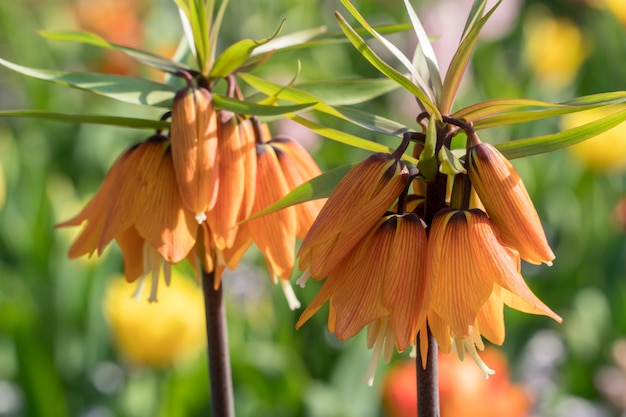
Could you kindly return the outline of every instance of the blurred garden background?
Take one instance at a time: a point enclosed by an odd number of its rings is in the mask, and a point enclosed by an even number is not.
[[[148,137],[153,132],[96,125],[75,125],[41,120],[0,118],[0,416],[166,417],[209,415],[208,383],[201,290],[186,267],[178,268],[170,288],[160,288],[158,304],[130,299],[136,287],[121,280],[122,258],[114,246],[100,258],[69,260],[66,252],[79,229],[54,229],[55,224],[75,214],[95,191],[115,158],[130,145]],[[626,128],[625,124],[596,139],[562,151],[514,161],[534,201],[557,258],[552,268],[523,265],[523,273],[536,294],[565,320],[561,326],[546,318],[506,310],[507,336],[504,346],[485,354],[485,362],[498,370],[487,386],[471,361],[441,359],[442,416],[626,416]],[[373,388],[361,383],[370,357],[363,335],[344,343],[328,335],[325,314],[317,315],[298,331],[293,328],[300,311],[291,312],[279,288],[269,284],[261,256],[250,250],[242,266],[224,277],[237,416],[404,417],[415,400],[408,352],[395,356],[392,365],[380,365]],[[557,101],[588,94],[626,89],[626,2],[619,0],[505,0],[486,26],[462,89],[459,106],[497,97],[521,97]],[[38,30],[88,30],[114,42],[172,56],[183,33],[178,13],[172,0],[26,0],[0,2],[0,57],[29,67],[129,74],[161,79],[162,75],[118,55],[82,45],[49,41],[36,34]],[[325,25],[329,32],[340,32],[332,13],[343,8],[336,0],[231,0],[220,37],[225,46],[242,38],[260,39],[271,35],[285,17],[284,33]],[[31,79],[0,67],[0,109],[28,109],[159,118],[159,109],[130,105]],[[285,84],[293,77],[301,61],[301,81],[380,76],[347,43],[340,43],[275,55],[257,74]],[[413,0],[444,68],[458,42],[471,0]],[[292,122],[274,121],[271,129],[302,141],[324,170],[360,160],[368,154],[318,137]],[[586,112],[569,117],[486,131],[480,137],[492,143],[553,132],[603,116]],[[403,92],[394,92],[358,107],[417,128],[413,120],[419,111],[414,99]],[[401,0],[354,2],[372,24],[409,22]],[[411,32],[389,36],[410,56],[415,46]],[[294,289],[305,306],[314,296],[317,286]],[[390,139],[354,130],[369,139],[390,143]]]

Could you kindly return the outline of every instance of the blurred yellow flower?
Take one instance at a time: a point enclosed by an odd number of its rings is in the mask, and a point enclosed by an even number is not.
[[[599,0],[599,4],[603,4],[626,26],[626,2],[623,0]]]
[[[609,171],[622,170],[626,169],[626,124],[623,123],[599,135],[570,147],[571,154],[578,160],[591,170]],[[580,126],[611,115],[619,111],[624,110],[625,106],[612,106],[609,108],[599,108],[576,113],[569,114],[562,117],[561,124],[561,129],[569,129]]]
[[[543,14],[530,19],[525,27],[525,53],[535,77],[543,87],[558,90],[568,86],[576,75],[582,63],[587,56],[590,48],[589,43],[580,30],[571,20],[564,18],[556,18]]]
[[[200,352],[206,343],[203,298],[201,289],[192,281],[173,271],[174,278],[167,289],[160,292],[158,302],[152,303],[145,300],[143,287],[138,289],[136,298],[132,296],[133,288],[121,277],[115,279],[109,284],[103,303],[103,311],[111,330],[116,347],[123,356],[134,364],[152,367],[167,367],[183,359],[192,357]]]

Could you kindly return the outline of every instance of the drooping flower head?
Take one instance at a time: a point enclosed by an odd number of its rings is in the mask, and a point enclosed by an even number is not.
[[[491,220],[499,229],[502,242],[518,251],[522,259],[530,263],[537,264],[544,263],[551,265],[555,257],[548,243],[538,215],[521,179],[512,165],[496,148],[487,143],[480,142],[468,150],[467,172],[471,183]]]
[[[300,270],[307,271],[313,279],[324,279],[372,229],[410,182],[409,168],[393,154],[378,153],[371,156],[351,169],[333,191],[303,242],[299,252],[300,261],[299,266]]]

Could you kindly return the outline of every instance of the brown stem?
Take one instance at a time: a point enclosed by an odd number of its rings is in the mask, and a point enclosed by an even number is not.
[[[427,360],[425,368],[422,363],[419,340],[417,344],[418,349],[416,361],[417,375],[418,411],[418,417],[440,417],[438,377],[438,345],[429,328],[428,331],[428,345]]]
[[[222,288],[214,289],[214,273],[202,271],[202,283],[205,301],[206,329],[207,334],[210,384],[211,388],[211,415],[215,417],[235,417],[234,408],[233,389],[228,344],[227,329]]]
[[[418,417],[439,417],[440,413],[439,400],[438,371],[438,346],[436,340],[428,328],[428,348],[426,364],[422,364],[419,339],[419,334],[415,344],[418,346],[418,353],[416,358],[417,378]],[[447,206],[446,201],[447,176],[438,172],[434,180],[427,184],[424,219],[427,225],[429,231],[436,213]],[[450,147],[451,137],[446,126],[437,125],[437,134],[436,155],[443,145]]]

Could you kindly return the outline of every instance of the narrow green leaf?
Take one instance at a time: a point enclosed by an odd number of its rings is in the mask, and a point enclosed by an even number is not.
[[[267,81],[253,75],[246,73],[239,73],[238,77],[255,89],[271,97],[289,101],[299,104],[317,102],[312,108],[339,118],[343,116],[332,107],[325,103],[317,97],[309,93],[290,87],[281,85]]]
[[[428,112],[433,115],[438,119],[441,119],[441,114],[433,102],[428,98],[426,94],[408,79],[381,59],[365,42],[337,11],[335,14],[340,26],[348,38],[362,56],[366,59],[377,69],[384,75],[397,83],[420,100]]]
[[[209,48],[210,54],[209,63],[215,63],[215,56],[217,48],[217,44],[221,27],[226,10],[230,0],[223,0],[221,3],[212,25],[210,32],[209,43]],[[211,4],[209,9],[213,10],[215,4]],[[210,18],[211,14],[209,14],[207,18]]]
[[[591,138],[612,128],[620,124],[626,120],[626,109],[601,119],[585,124],[581,126],[553,134],[521,139],[503,143],[496,145],[498,149],[506,158],[511,159],[519,158],[544,153],[555,151]]]
[[[436,96],[428,84],[416,70],[411,61],[393,44],[373,29],[366,20],[350,2],[349,0],[341,0],[342,3],[352,15],[369,33],[372,36],[380,42],[391,54],[395,56],[398,60],[406,69],[410,74],[419,88],[429,99],[429,101],[434,102]]]
[[[330,195],[339,182],[357,163],[346,165],[329,170],[297,187],[281,199],[262,210],[254,214],[244,221],[248,221],[272,213],[290,206],[312,200],[326,198]]]
[[[440,161],[439,170],[440,172],[446,175],[453,175],[462,174],[466,173],[466,170],[461,162],[455,154],[449,149],[443,145],[438,155],[439,163]]]
[[[536,100],[520,98],[505,98],[503,99],[493,99],[473,104],[459,110],[451,115],[453,118],[466,120],[468,122],[474,122],[493,115],[509,111],[527,107],[553,107],[557,106],[561,107],[564,105],[555,104]]]
[[[374,152],[384,152],[389,153],[393,151],[390,148],[382,144],[366,140],[358,137],[320,124],[296,115],[286,115],[291,119],[310,129],[319,135],[338,142],[358,148]]]
[[[366,102],[394,90],[398,88],[398,85],[388,78],[373,78],[371,79],[345,79],[297,84],[295,88],[312,94],[331,106],[344,105],[352,105]]]
[[[88,91],[128,103],[164,107],[169,107],[177,89],[171,86],[137,78],[113,75],[93,73],[80,73],[30,68],[0,59],[0,64],[12,70],[25,75],[58,84]]]
[[[369,113],[359,110],[347,107],[340,106],[335,109],[342,114],[346,119],[359,126],[371,131],[401,138],[403,133],[410,130],[405,126],[401,124],[374,114]]]
[[[42,119],[79,124],[79,123],[109,125],[134,128],[147,129],[165,129],[169,127],[169,122],[157,120],[111,116],[80,114],[70,114],[36,110],[1,110],[0,117],[8,117],[27,118]]]
[[[261,45],[252,52],[252,57],[261,55],[271,51],[278,51],[303,45],[327,31],[326,25],[311,29],[307,29],[278,37],[275,38],[263,45]]]
[[[272,116],[295,112],[314,106],[316,102],[282,106],[271,106],[248,102],[230,98],[216,94],[212,94],[213,101],[217,109],[227,110],[239,114],[266,116]]]
[[[429,38],[425,30],[413,8],[409,0],[404,0],[405,6],[418,41],[418,46],[413,60],[413,64],[415,68],[427,82],[434,94],[434,99],[441,100],[442,83],[441,76],[436,57]],[[416,57],[420,57],[425,60],[426,70],[425,74],[419,71],[420,65],[416,65]]]
[[[424,148],[421,153],[417,165],[420,174],[428,180],[433,180],[437,173],[437,157],[435,153],[436,149],[437,135],[436,124],[436,120],[434,117],[430,117]]]
[[[473,4],[467,19],[465,25],[461,38],[462,41],[467,35],[475,26],[483,14],[484,10],[486,6],[487,0],[475,0]]]
[[[503,0],[499,0],[489,12],[476,23],[468,34],[462,41],[452,59],[444,80],[443,93],[441,105],[441,109],[442,113],[446,114],[450,113],[455,98],[462,78],[477,40],[480,31],[484,25]]]
[[[284,19],[277,30],[271,37],[256,41],[255,40],[247,39],[241,40],[230,46],[220,54],[217,58],[209,75],[211,79],[225,77],[234,72],[240,67],[244,65],[255,49],[259,46],[267,43],[278,35],[282,29],[285,23]]]
[[[185,71],[192,74],[196,72],[189,67],[183,64],[161,56],[145,51],[124,46],[118,44],[110,43],[101,37],[95,34],[87,32],[65,31],[38,31],[40,35],[50,40],[76,42],[102,48],[109,50],[114,50],[124,54],[144,64],[156,69],[173,74],[181,71]]]

